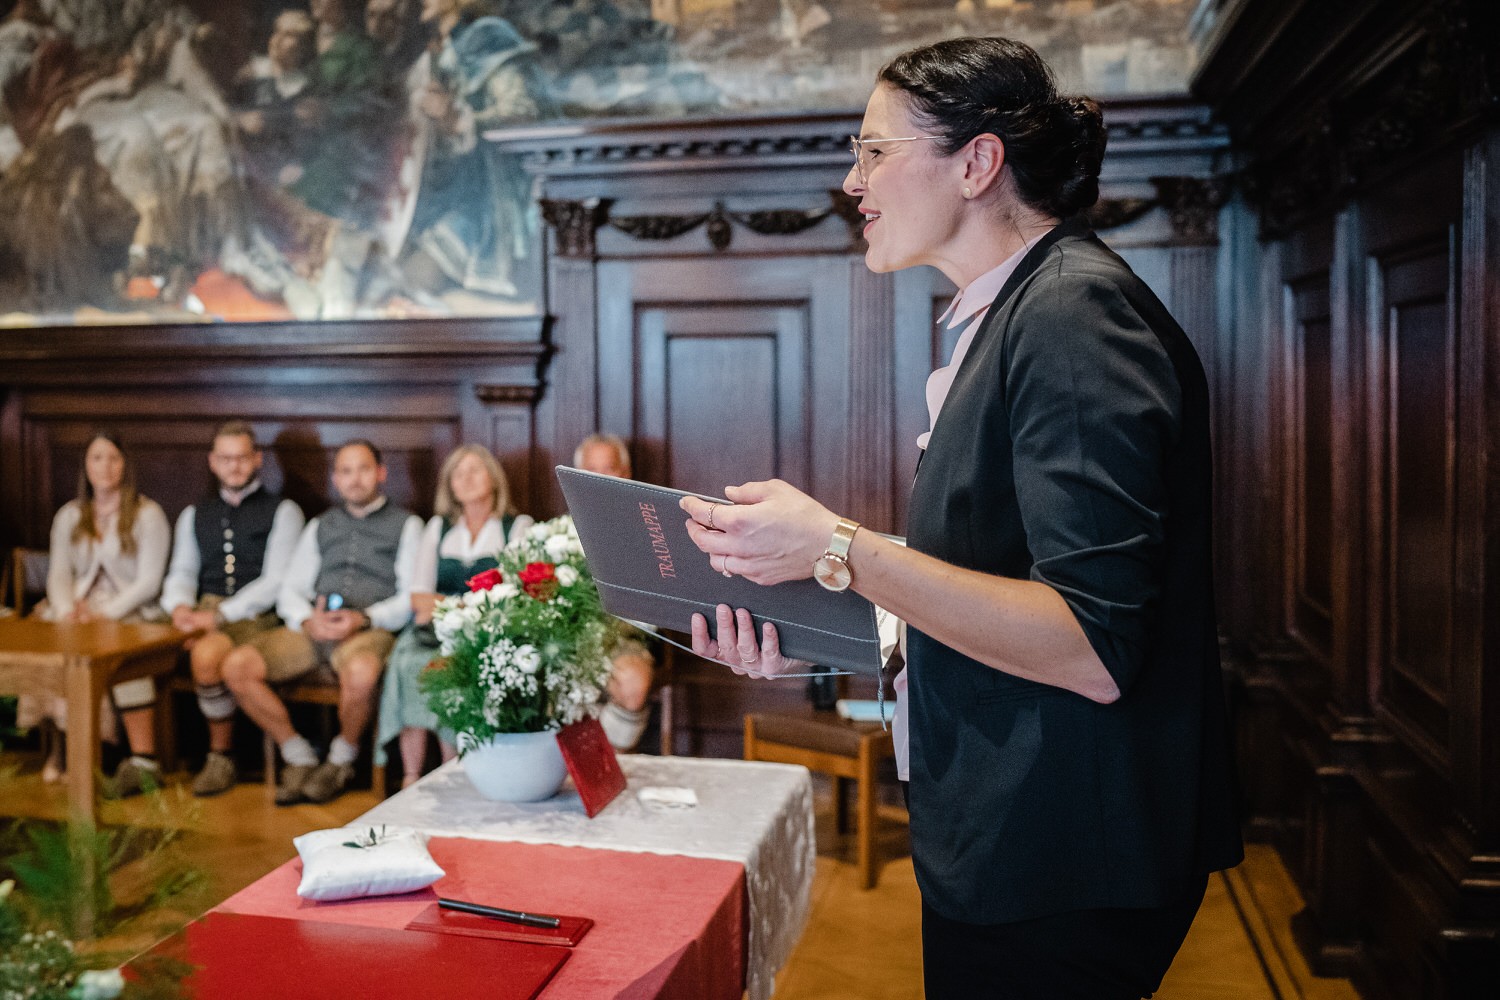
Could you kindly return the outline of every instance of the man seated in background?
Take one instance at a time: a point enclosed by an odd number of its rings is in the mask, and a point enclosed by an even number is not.
[[[376,689],[396,632],[406,624],[411,614],[410,581],[422,530],[420,519],[392,503],[380,492],[388,473],[377,448],[366,440],[351,440],[334,456],[333,485],[342,503],[309,522],[301,534],[278,596],[277,611],[286,626],[255,637],[232,651],[224,663],[224,677],[241,708],[277,743],[285,766],[274,797],[277,805],[329,801],[348,789],[361,738],[370,721]],[[286,706],[270,686],[294,679],[329,664],[339,679],[339,731],[321,765],[313,746],[294,729]]]
[[[649,714],[647,702],[655,675],[654,657],[639,631],[625,625],[625,630],[610,652],[612,669],[607,688],[608,700],[600,710],[599,719],[612,746],[621,751],[631,751],[636,748],[647,725]],[[621,438],[613,434],[595,433],[584,439],[574,451],[574,466],[587,471],[623,478],[633,478],[628,447]]]
[[[187,643],[198,703],[209,725],[209,753],[191,788],[196,796],[212,796],[226,791],[237,782],[237,770],[230,752],[235,701],[223,681],[222,664],[232,648],[276,627],[275,607],[280,586],[306,519],[297,504],[265,489],[259,477],[264,458],[249,423],[237,420],[225,423],[216,431],[208,458],[217,489],[181,513],[176,524],[172,561],[164,585],[161,603],[178,629],[204,633]]]

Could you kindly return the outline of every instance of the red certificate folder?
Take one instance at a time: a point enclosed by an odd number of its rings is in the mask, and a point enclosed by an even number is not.
[[[264,1000],[268,998],[314,997],[318,1000],[410,1000],[414,997],[485,997],[494,1000],[533,1000],[570,955],[568,948],[452,934],[436,934],[335,923],[211,912],[153,949],[151,955],[182,960],[196,967],[184,984],[186,994],[200,1000]]]
[[[557,739],[568,770],[581,799],[588,817],[593,817],[626,788],[626,779],[620,768],[614,751],[597,719],[588,718],[563,728],[558,734]]]

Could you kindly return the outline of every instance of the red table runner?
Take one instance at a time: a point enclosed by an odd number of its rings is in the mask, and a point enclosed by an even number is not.
[[[736,862],[586,848],[433,837],[428,848],[447,875],[427,890],[396,896],[318,903],[295,896],[302,863],[295,858],[219,905],[219,911],[401,930],[440,895],[532,912],[590,917],[596,923],[542,993],[542,998],[644,1000],[738,1000],[743,993],[745,884],[743,866]],[[391,970],[392,975],[422,976],[422,970]]]

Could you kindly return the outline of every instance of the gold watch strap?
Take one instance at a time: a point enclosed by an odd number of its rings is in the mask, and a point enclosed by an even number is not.
[[[854,536],[861,524],[847,518],[841,517],[834,530],[827,548],[826,553],[846,561]]]

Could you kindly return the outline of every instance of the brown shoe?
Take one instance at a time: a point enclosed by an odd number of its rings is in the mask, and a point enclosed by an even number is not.
[[[128,757],[120,763],[112,779],[104,783],[102,793],[104,798],[113,800],[126,798],[149,790],[154,791],[162,787],[162,775],[159,767],[153,763],[143,761],[135,757]]]
[[[348,787],[354,775],[353,764],[333,764],[325,761],[313,771],[302,788],[302,794],[309,801],[315,803],[325,803],[341,795]]]
[[[275,802],[278,806],[295,804],[305,800],[304,789],[310,777],[317,768],[317,765],[303,765],[285,764],[275,792]]]
[[[193,794],[199,797],[208,797],[220,794],[230,789],[237,783],[238,778],[236,764],[226,753],[211,751],[207,756],[204,766],[194,780],[191,787]]]

